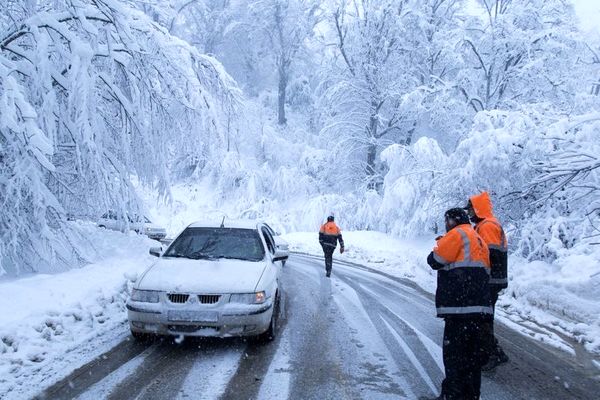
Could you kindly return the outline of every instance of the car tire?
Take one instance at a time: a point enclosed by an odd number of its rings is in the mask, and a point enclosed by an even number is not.
[[[280,308],[280,296],[278,291],[275,301],[273,312],[269,326],[269,327],[265,332],[261,334],[256,338],[258,343],[267,343],[272,341],[276,338],[277,334],[277,328],[279,316]]]

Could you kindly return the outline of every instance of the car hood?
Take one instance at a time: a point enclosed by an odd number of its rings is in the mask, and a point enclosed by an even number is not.
[[[204,293],[208,294],[231,293],[253,293],[266,267],[265,261],[255,262],[228,259],[214,260],[195,260],[178,258],[174,259],[168,258],[161,258],[145,272],[136,287],[140,289],[175,292]]]

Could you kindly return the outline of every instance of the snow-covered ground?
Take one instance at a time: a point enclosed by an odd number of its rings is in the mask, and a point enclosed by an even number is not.
[[[593,253],[564,256],[552,264],[538,261],[532,262],[516,257],[510,257],[509,264],[510,283],[508,289],[501,295],[498,305],[499,318],[507,325],[525,334],[574,354],[573,342],[566,337],[573,339],[595,355],[600,355],[600,296],[600,264],[597,253]],[[410,240],[401,240],[382,233],[369,231],[344,232],[346,250],[344,254],[335,253],[334,259],[356,262],[386,273],[411,280],[430,293],[435,293],[436,283],[436,273],[426,264],[426,258],[434,244],[434,236]],[[300,232],[283,235],[289,241],[291,250],[321,256],[317,232]]]
[[[52,275],[39,274],[18,278],[0,280],[0,368],[0,398],[27,398],[36,393],[41,385],[47,386],[62,373],[67,372],[90,360],[96,354],[100,354],[122,339],[123,329],[114,329],[122,326],[126,321],[125,302],[132,280],[150,264],[153,258],[148,255],[148,250],[155,242],[145,237],[131,233],[125,234],[98,228],[93,223],[76,223],[81,235],[87,240],[92,263],[80,268]]]

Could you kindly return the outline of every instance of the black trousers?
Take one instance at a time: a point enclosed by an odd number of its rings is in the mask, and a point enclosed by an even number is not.
[[[442,384],[442,394],[449,400],[474,400],[479,399],[481,383],[481,367],[487,358],[484,347],[484,322],[478,319],[456,318],[446,318],[445,323],[443,345],[443,358],[445,370],[445,378]]]
[[[325,259],[325,264],[326,272],[330,273],[332,269],[333,258],[333,254],[335,250],[335,247],[327,246],[323,246],[323,248]]]
[[[496,357],[500,356],[504,354],[504,352],[500,346],[494,332],[494,318],[485,325],[487,339],[485,345],[486,343],[486,352],[489,357]],[[492,286],[490,289],[490,296],[492,304],[492,308],[494,309],[494,315],[495,317],[495,308],[501,289]]]

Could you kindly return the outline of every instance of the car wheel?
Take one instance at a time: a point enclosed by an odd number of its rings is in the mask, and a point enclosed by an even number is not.
[[[266,343],[272,341],[276,338],[277,332],[277,326],[280,308],[280,296],[278,292],[277,295],[274,306],[273,312],[269,326],[269,328],[265,332],[261,334],[256,338],[259,343]]]

